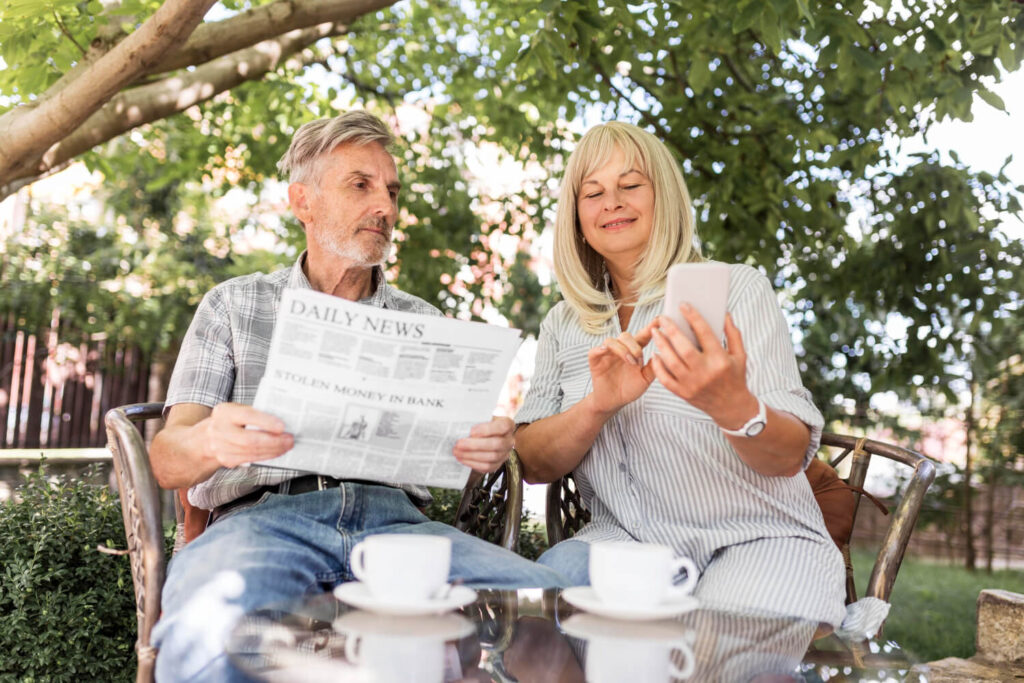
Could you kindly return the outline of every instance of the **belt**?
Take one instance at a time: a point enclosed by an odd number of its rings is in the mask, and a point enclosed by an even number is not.
[[[340,487],[344,482],[387,486],[379,482],[349,479],[345,480],[323,475],[310,474],[287,480],[278,484],[264,486],[217,507],[212,510],[210,515],[209,524],[213,524],[218,519],[231,510],[244,505],[257,502],[266,492],[289,495],[299,495],[304,493]]]

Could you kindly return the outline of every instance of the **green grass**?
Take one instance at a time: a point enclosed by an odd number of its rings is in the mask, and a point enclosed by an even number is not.
[[[981,590],[991,588],[1024,593],[1024,571],[1014,570],[993,571],[992,575],[981,569],[972,573],[960,566],[953,566],[929,560],[907,557],[901,566],[891,596],[892,607],[884,628],[884,638],[896,641],[918,661],[933,661],[951,656],[965,658],[975,653],[976,603]],[[873,556],[867,551],[853,550],[853,561],[858,592],[862,594],[873,564]]]

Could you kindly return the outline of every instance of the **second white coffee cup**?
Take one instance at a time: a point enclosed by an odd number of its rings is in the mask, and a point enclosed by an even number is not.
[[[624,542],[600,542],[590,545],[589,569],[591,586],[599,599],[609,605],[643,608],[662,603],[667,597],[689,594],[696,585],[699,572],[694,562],[686,557],[675,558],[670,547],[656,544]],[[674,584],[675,579],[684,568],[687,576],[681,584]]]
[[[415,534],[382,534],[368,537],[354,547],[350,556],[351,571],[359,581],[365,584],[372,595],[379,600],[390,602],[417,602],[429,599],[448,581],[451,558],[451,540],[447,537]]]

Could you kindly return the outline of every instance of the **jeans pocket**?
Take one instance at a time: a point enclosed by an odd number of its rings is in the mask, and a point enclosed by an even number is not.
[[[266,502],[274,493],[270,491],[265,491],[258,498],[235,505],[228,504],[229,508],[219,513],[215,511],[210,523],[210,525],[218,523],[235,515],[239,512],[252,509]]]

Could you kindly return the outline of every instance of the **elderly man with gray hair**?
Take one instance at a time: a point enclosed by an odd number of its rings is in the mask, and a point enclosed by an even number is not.
[[[426,518],[418,508],[430,499],[423,487],[340,479],[248,464],[282,455],[292,447],[294,438],[279,419],[251,407],[264,372],[279,301],[285,287],[312,289],[370,306],[440,316],[440,312],[425,301],[397,290],[385,282],[381,266],[390,252],[401,187],[395,162],[388,150],[394,138],[383,122],[369,113],[354,111],[302,125],[277,167],[289,179],[288,196],[291,209],[304,227],[308,246],[291,268],[235,278],[213,288],[202,300],[183,343],[169,386],[165,410],[166,426],[153,441],[150,458],[159,484],[166,489],[189,488],[189,502],[211,512],[209,527],[172,558],[163,594],[162,617],[154,630],[158,680],[221,681],[248,680],[223,653],[226,636],[241,615],[256,608],[324,590],[353,579],[348,559],[352,547],[368,535],[379,533],[411,533],[447,536],[452,542],[451,577],[471,585],[501,588],[561,586],[561,575],[496,546]],[[513,422],[505,417],[476,426],[454,445],[453,456],[477,472],[493,471],[500,467],[513,443]]]

